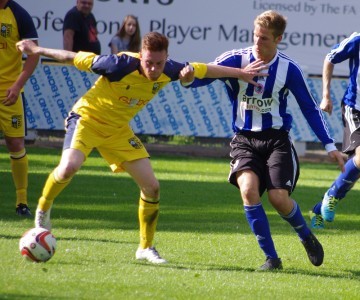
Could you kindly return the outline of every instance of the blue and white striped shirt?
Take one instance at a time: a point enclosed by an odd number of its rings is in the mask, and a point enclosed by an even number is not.
[[[328,53],[326,57],[328,61],[334,64],[340,63],[346,60],[349,60],[349,83],[346,91],[342,100],[345,104],[360,111],[360,101],[358,97],[357,97],[360,92],[360,75],[359,71],[360,55],[360,34],[354,31],[348,38],[344,39],[341,43],[334,46],[330,53]]]
[[[279,129],[290,131],[293,118],[287,110],[289,92],[293,94],[304,116],[312,129],[328,151],[335,150],[334,141],[330,136],[327,125],[319,108],[315,100],[310,92],[303,74],[298,64],[278,50],[272,61],[268,63],[269,69],[263,71],[270,74],[266,77],[256,77],[254,80],[262,85],[259,88],[235,78],[223,78],[219,80],[224,81],[228,95],[233,107],[232,126],[235,133],[243,131],[262,131],[270,128]],[[232,67],[244,68],[256,59],[251,47],[247,48],[234,50],[226,52],[215,59],[214,64]],[[211,83],[214,79],[207,78],[205,79],[197,79],[191,84],[191,88],[205,85]]]

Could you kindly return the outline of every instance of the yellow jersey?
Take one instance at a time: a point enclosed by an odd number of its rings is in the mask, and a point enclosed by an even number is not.
[[[16,43],[23,39],[28,39],[37,40],[38,37],[36,29],[31,17],[27,11],[18,4],[12,0],[9,0],[4,9],[0,9],[0,99],[4,99],[7,90],[17,79],[22,70],[22,53],[16,49]]]
[[[165,65],[164,71],[156,81],[152,81],[143,76],[140,71],[140,57],[139,53],[126,52],[110,55],[97,55],[93,53],[85,52],[78,52],[74,60],[74,64],[79,70],[92,72],[101,75],[94,84],[74,105],[72,111],[80,115],[85,119],[94,119],[101,123],[116,127],[121,127],[129,123],[132,118],[153,99],[156,94],[166,85],[170,82],[178,80],[180,70],[184,68],[187,63],[181,63],[168,59]],[[199,63],[190,63],[194,68],[196,78],[204,78],[207,71],[207,64]]]

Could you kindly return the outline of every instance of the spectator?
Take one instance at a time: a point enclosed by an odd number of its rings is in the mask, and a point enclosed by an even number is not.
[[[101,46],[97,36],[96,20],[92,12],[94,0],[77,0],[77,4],[72,9],[68,11],[64,18],[63,35],[63,49],[76,52],[79,51],[85,51],[100,54],[101,50]]]
[[[120,28],[116,34],[111,40],[109,44],[112,54],[115,54],[119,52],[124,51],[139,52],[140,48],[141,38],[139,25],[138,20],[135,16],[131,15],[127,15],[124,19]]]
[[[39,59],[38,55],[27,56],[24,65],[22,63],[22,53],[16,50],[16,43],[22,39],[38,40],[38,35],[31,17],[26,10],[13,0],[0,0],[0,14],[1,26],[0,45],[7,45],[0,50],[0,130],[4,135],[6,146],[10,155],[12,175],[16,191],[16,213],[21,216],[31,216],[30,210],[27,204],[28,170],[28,159],[25,147],[24,138],[26,134],[26,123],[23,100],[24,102],[23,88],[27,80],[31,75],[36,67]]]

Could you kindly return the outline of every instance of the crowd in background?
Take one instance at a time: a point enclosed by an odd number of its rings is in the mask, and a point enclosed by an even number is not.
[[[63,48],[66,50],[77,52],[81,50],[98,54],[107,54],[102,49],[98,37],[98,33],[96,27],[96,19],[92,11],[94,4],[94,0],[77,0],[76,5],[67,12],[64,19],[63,32]],[[108,45],[112,54],[115,54],[122,51],[140,52],[141,37],[139,23],[137,17],[133,15],[126,15],[123,20],[116,34],[112,38]]]

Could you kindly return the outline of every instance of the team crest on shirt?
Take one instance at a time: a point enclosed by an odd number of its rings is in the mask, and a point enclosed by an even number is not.
[[[259,83],[259,85],[254,87],[256,88],[254,89],[255,93],[260,94],[262,94],[264,92],[264,88],[263,84]]]
[[[144,147],[143,146],[141,142],[138,138],[134,136],[135,137],[130,138],[128,141],[131,146],[136,149],[140,149]]]
[[[11,118],[11,126],[14,128],[19,128],[22,124],[22,116],[20,115],[13,115]]]
[[[158,92],[160,88],[160,84],[156,82],[157,83],[154,83],[152,90],[152,94],[156,94]]]
[[[0,31],[1,36],[6,38],[10,36],[11,36],[12,30],[12,24],[1,23],[1,33]]]

